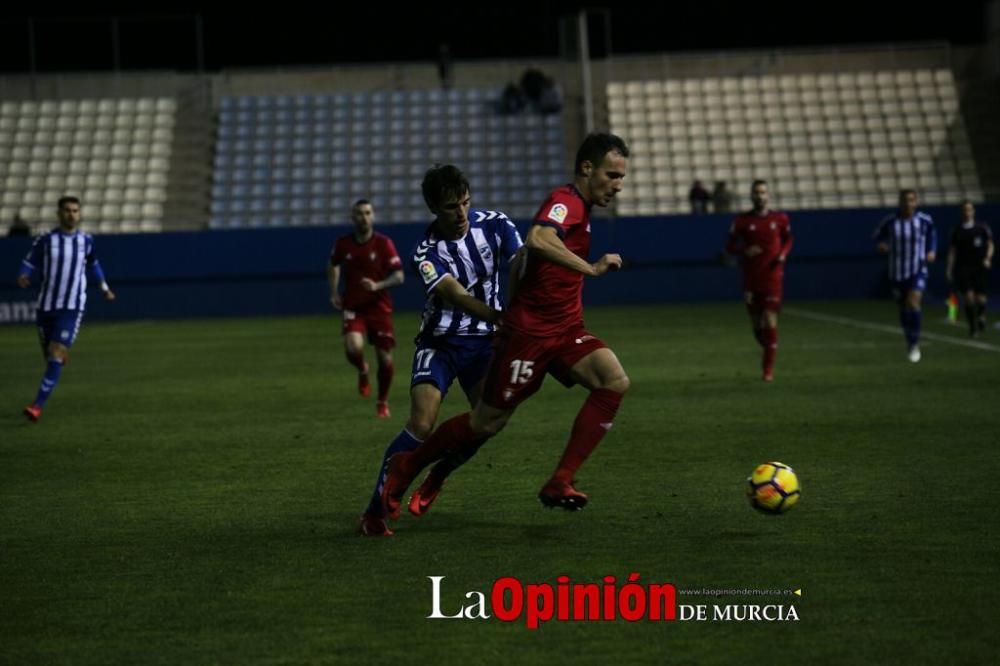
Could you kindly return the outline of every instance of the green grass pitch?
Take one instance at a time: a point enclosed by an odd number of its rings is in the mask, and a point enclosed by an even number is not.
[[[353,533],[382,451],[405,421],[414,314],[397,316],[396,381],[391,394],[392,420],[375,420],[373,400],[358,398],[333,317],[86,324],[40,424],[28,424],[18,412],[34,396],[43,368],[32,326],[0,327],[0,663],[21,664],[744,663],[762,659],[805,664],[880,663],[985,663],[999,654],[995,623],[999,544],[996,516],[1000,494],[1000,334],[985,338],[986,348],[965,347],[964,328],[946,325],[936,308],[926,311],[925,331],[948,339],[926,339],[922,363],[907,363],[902,334],[815,320],[802,311],[896,327],[891,302],[800,302],[782,315],[776,382],[759,381],[759,355],[739,303],[591,309],[587,326],[614,347],[633,381],[614,428],[577,477],[592,502],[575,514],[543,509],[535,497],[560,454],[584,392],[549,381],[480,455],[450,479],[432,512],[417,520],[404,513],[393,539],[362,539]],[[679,604],[795,604],[798,622],[548,622],[532,632],[522,621],[431,620],[431,576],[443,576],[441,610],[456,613],[471,590],[485,593],[501,575],[554,584],[561,574],[580,584],[633,572],[645,583],[673,583]],[[753,512],[743,497],[744,481],[756,464],[770,459],[793,465],[803,485],[802,501],[784,517]],[[701,589],[801,589],[801,597],[704,596]],[[465,409],[458,389],[447,399],[443,417]]]

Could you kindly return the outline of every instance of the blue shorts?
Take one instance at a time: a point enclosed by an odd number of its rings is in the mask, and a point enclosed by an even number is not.
[[[84,314],[83,310],[65,310],[43,311],[39,310],[36,314],[36,320],[38,327],[39,341],[45,353],[50,343],[55,342],[63,345],[67,348],[71,347],[77,336]]]
[[[925,269],[918,272],[906,279],[897,281],[891,281],[893,296],[898,300],[904,299],[909,292],[914,290],[924,292],[926,288],[928,277],[928,273]]]
[[[485,376],[492,349],[492,336],[455,336],[446,338],[417,339],[414,354],[411,381],[411,387],[423,383],[435,384],[444,398],[456,377],[466,395]]]

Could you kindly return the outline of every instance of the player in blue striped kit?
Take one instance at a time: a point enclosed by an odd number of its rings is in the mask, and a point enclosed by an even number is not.
[[[62,197],[58,202],[59,228],[38,237],[24,260],[17,281],[19,287],[28,288],[34,273],[40,270],[41,282],[36,313],[40,343],[47,367],[34,402],[24,408],[23,412],[30,421],[38,421],[44,406],[60,377],[63,366],[68,359],[68,353],[78,333],[85,309],[87,284],[86,269],[89,265],[99,283],[106,300],[113,301],[116,297],[108,286],[102,270],[94,252],[94,242],[92,237],[78,229],[81,219],[80,201],[74,197]]]
[[[436,217],[412,255],[411,266],[419,275],[427,296],[415,348],[410,391],[411,409],[406,426],[386,449],[369,505],[361,517],[359,532],[367,536],[387,536],[392,534],[385,521],[380,498],[386,461],[396,452],[414,450],[433,429],[443,399],[454,380],[458,380],[471,405],[477,403],[490,356],[495,325],[503,309],[500,272],[509,263],[512,276],[518,271],[519,261],[514,261],[523,243],[514,225],[502,212],[471,209],[469,183],[457,166],[445,165],[432,168],[426,174],[422,186],[425,202]],[[438,464],[455,466],[458,462],[446,459]]]
[[[928,266],[936,259],[937,239],[933,219],[925,213],[917,211],[918,197],[913,189],[902,189],[899,194],[899,210],[881,222],[875,233],[878,252],[888,255],[888,271],[894,294],[900,306],[900,320],[907,343],[909,360],[914,363],[919,362],[921,358],[919,343],[922,316],[921,311],[922,295],[926,288],[928,277]]]

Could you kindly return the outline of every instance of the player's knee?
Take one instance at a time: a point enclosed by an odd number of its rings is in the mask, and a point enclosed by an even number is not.
[[[476,428],[475,430],[490,437],[493,437],[503,430],[506,424],[507,420],[505,419],[497,419],[488,421],[480,428]]]
[[[502,431],[508,421],[509,415],[505,414],[485,416],[479,416],[474,411],[470,418],[470,427],[476,434],[484,436],[492,437]]]
[[[613,391],[620,394],[626,393],[630,387],[630,378],[623,372],[610,379],[602,388]]]
[[[344,335],[344,349],[346,354],[351,355],[357,354],[362,352],[364,348],[364,340],[360,336],[353,333],[349,333]]]
[[[416,438],[420,440],[424,440],[428,438],[433,429],[434,423],[434,419],[428,416],[416,415],[411,415],[406,425],[407,431]]]

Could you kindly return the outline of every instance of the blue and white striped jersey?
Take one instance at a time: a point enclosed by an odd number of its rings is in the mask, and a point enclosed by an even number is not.
[[[917,211],[910,219],[902,219],[896,214],[890,215],[881,222],[875,233],[874,237],[877,242],[889,244],[889,278],[894,281],[905,280],[927,269],[926,257],[929,252],[936,252],[937,244],[936,232],[932,218],[925,213]]]
[[[523,243],[514,225],[504,213],[497,211],[469,210],[469,230],[463,238],[456,240],[444,240],[435,236],[433,224],[429,227],[424,238],[415,249],[410,263],[422,280],[427,295],[418,336],[482,336],[492,334],[495,329],[493,324],[474,317],[440,298],[432,292],[441,280],[450,275],[475,298],[498,310],[502,310],[500,271],[503,264],[511,261]]]
[[[78,230],[68,233],[55,229],[38,237],[22,263],[22,269],[29,274],[41,270],[41,284],[37,306],[40,311],[46,312],[56,310],[84,310],[87,297],[86,291],[87,287],[86,266],[92,266],[100,279],[101,274],[94,252],[94,241],[91,235]]]

